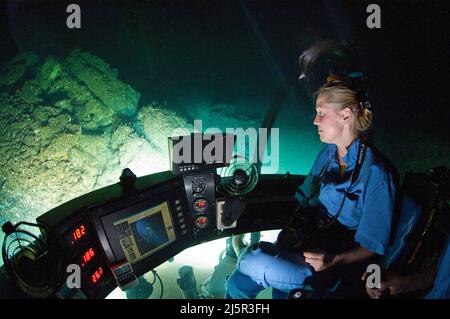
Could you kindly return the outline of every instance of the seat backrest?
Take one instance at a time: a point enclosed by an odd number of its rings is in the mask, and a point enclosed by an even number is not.
[[[433,209],[437,202],[438,196],[438,185],[433,181],[428,172],[420,173],[407,172],[397,198],[396,212],[393,213],[398,216],[394,224],[393,230],[395,234],[382,261],[382,269],[388,269],[394,266],[401,269],[405,265],[399,265],[412,254],[419,241],[420,234],[430,222],[436,223],[436,218],[433,219]]]
[[[395,231],[395,235],[392,244],[388,248],[382,260],[382,269],[389,269],[399,258],[404,251],[407,242],[418,223],[422,214],[423,206],[416,200],[412,197],[410,193],[403,191],[400,199],[401,201],[399,215]]]

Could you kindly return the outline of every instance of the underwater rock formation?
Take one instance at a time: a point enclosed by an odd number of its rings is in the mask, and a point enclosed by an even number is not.
[[[4,66],[2,70],[2,75],[0,79],[0,89],[2,92],[9,87],[9,88],[13,87],[25,77],[27,72],[36,64],[39,62],[39,57],[32,52],[22,52]]]
[[[137,108],[140,94],[128,85],[118,80],[117,70],[113,69],[107,64],[97,57],[89,53],[77,51],[75,51],[66,58],[64,65],[71,71],[68,71],[78,82],[83,84],[86,88],[95,98],[89,96],[85,99],[84,108],[78,112],[81,121],[86,120],[88,116],[96,118],[101,116],[105,109],[114,114],[124,118],[131,118],[135,115]],[[70,86],[66,87],[69,91]],[[88,120],[85,122],[93,122]]]
[[[129,167],[136,175],[141,176],[169,169],[168,150],[162,143],[177,126],[189,127],[186,121],[173,112],[161,108],[156,103],[144,107],[137,113],[140,94],[127,85],[117,80],[117,72],[100,59],[90,54],[77,51],[64,60],[52,56],[40,61],[34,53],[22,53],[5,66],[0,76],[0,223],[10,220],[16,222],[23,220],[30,221],[52,208],[87,192],[118,182],[122,169]],[[137,130],[140,124],[145,130]]]
[[[99,58],[89,53],[75,50],[65,60],[51,56],[42,61],[34,54],[29,52],[21,53],[4,67],[0,79],[1,92],[14,95],[15,99],[27,104],[48,105],[52,107],[71,114],[76,122],[80,124],[82,131],[86,133],[101,133],[117,119],[132,119],[137,111],[140,94],[128,85],[118,80],[117,71]]]
[[[175,135],[185,135],[190,133],[188,132],[193,132],[193,126],[180,117],[178,114],[171,110],[164,109],[156,103],[140,108],[135,125],[136,131],[142,134],[150,143],[155,150],[159,151],[168,150],[168,141],[167,137]],[[174,132],[175,129],[181,129],[179,128],[184,128],[178,132]]]

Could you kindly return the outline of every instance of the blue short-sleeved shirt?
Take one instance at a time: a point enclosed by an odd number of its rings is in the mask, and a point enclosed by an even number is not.
[[[441,256],[437,265],[437,272],[432,290],[425,296],[425,299],[450,299],[450,237],[449,237],[441,255]]]
[[[340,215],[338,219],[342,224],[352,229],[356,229],[355,241],[372,252],[383,255],[388,245],[391,228],[396,188],[393,176],[385,164],[369,146],[366,153],[358,179],[352,186],[345,201]],[[339,162],[337,152],[337,145],[329,144],[319,153],[309,174],[297,190],[295,196],[302,206],[308,206],[307,198],[310,194],[312,186],[318,178],[328,159],[330,162],[321,182],[319,194],[312,198],[310,204],[318,207],[333,216],[337,214],[345,193],[351,183],[351,175],[355,167],[360,144],[360,140],[356,139],[350,146],[347,154],[342,158],[347,165],[343,180],[340,182],[339,169]]]

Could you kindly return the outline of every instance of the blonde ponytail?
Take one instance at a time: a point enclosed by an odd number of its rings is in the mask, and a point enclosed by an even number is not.
[[[358,109],[356,116],[355,127],[357,131],[362,132],[363,132],[369,129],[372,123],[373,118],[373,114],[369,109],[365,108],[362,108],[361,105]]]

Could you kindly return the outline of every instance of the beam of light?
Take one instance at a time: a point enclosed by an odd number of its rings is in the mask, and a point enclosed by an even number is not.
[[[282,87],[288,94],[292,107],[299,105],[296,95],[292,87],[288,82],[286,78],[281,69],[276,61],[273,57],[271,50],[262,32],[259,27],[257,22],[255,18],[242,0],[239,4],[251,27],[251,28],[255,34],[259,44],[259,48],[262,55],[277,85]]]

